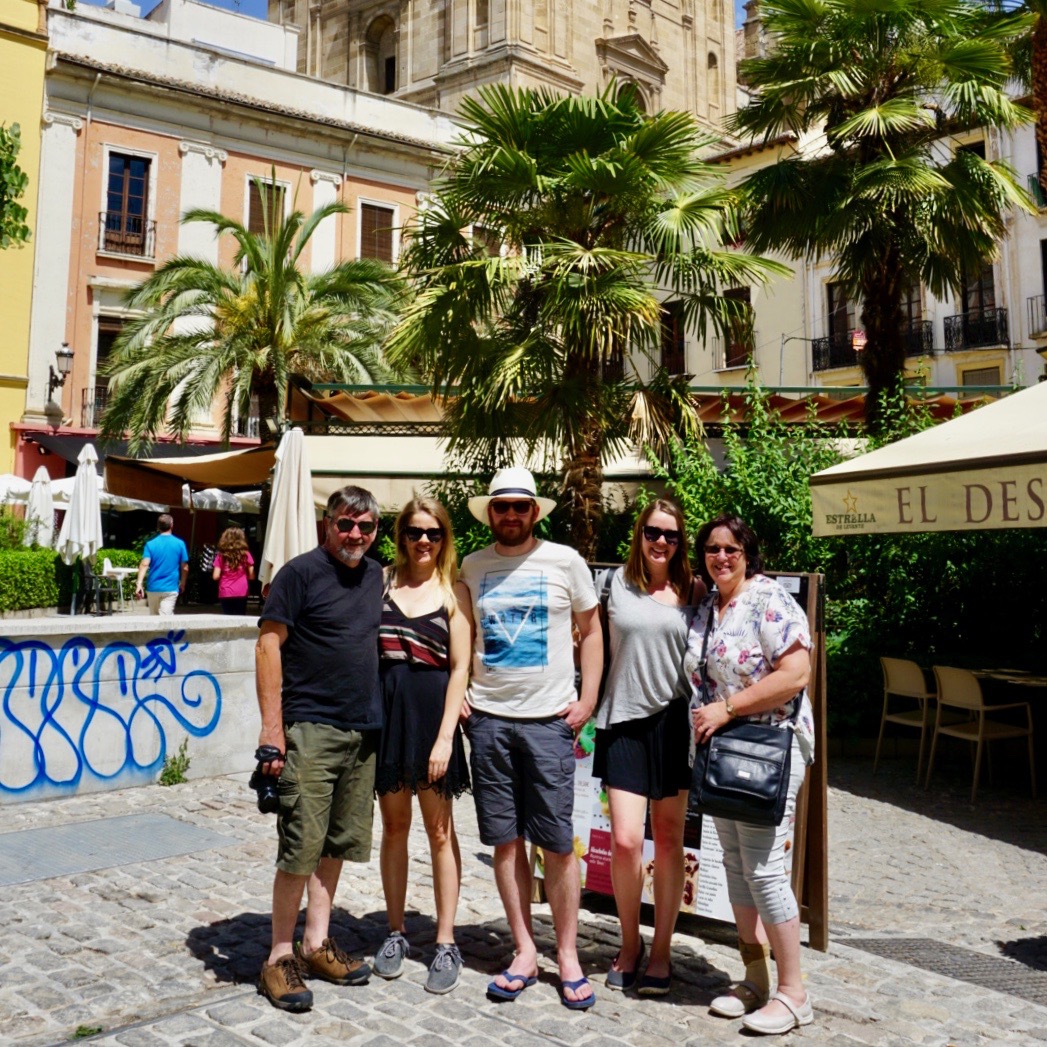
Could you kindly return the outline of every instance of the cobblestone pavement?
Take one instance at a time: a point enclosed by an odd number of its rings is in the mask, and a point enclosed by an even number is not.
[[[301,1016],[275,1011],[255,992],[255,979],[267,946],[274,829],[241,779],[228,777],[1,808],[0,832],[79,823],[86,835],[105,832],[104,819],[133,814],[163,815],[219,834],[229,841],[218,849],[8,886],[0,897],[4,934],[0,947],[0,1043],[23,1045],[56,1044],[97,1029],[91,1042],[129,1047],[323,1044],[511,1044],[616,1044],[671,1045],[746,1042],[738,1024],[708,1016],[707,1002],[739,967],[730,926],[682,917],[674,942],[674,991],[664,1000],[609,993],[601,976],[616,951],[615,919],[607,900],[587,895],[581,918],[580,950],[599,999],[593,1011],[570,1013],[557,1001],[553,941],[547,906],[535,907],[543,957],[540,981],[513,1004],[486,1001],[483,987],[510,959],[510,945],[487,850],[480,845],[468,797],[456,809],[464,863],[459,939],[467,966],[456,992],[437,998],[422,991],[433,939],[431,882],[424,833],[413,831],[408,934],[417,948],[402,979],[346,989],[314,981],[315,1007]],[[1020,782],[984,790],[974,808],[967,801],[969,777],[940,775],[929,792],[913,787],[911,761],[889,760],[874,779],[869,760],[837,760],[830,772],[830,950],[825,954],[804,948],[803,963],[816,1023],[791,1035],[794,1042],[891,1045],[918,1044],[1047,1043],[1047,822],[1044,805],[1022,795]],[[333,927],[341,943],[358,954],[373,952],[385,933],[376,849],[368,866],[346,866]]]

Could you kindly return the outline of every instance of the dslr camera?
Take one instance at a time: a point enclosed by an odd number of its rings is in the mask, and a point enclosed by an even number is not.
[[[260,812],[265,813],[277,813],[280,807],[278,786],[279,776],[264,773],[262,769],[264,765],[274,760],[283,758],[284,754],[277,747],[269,745],[259,746],[254,754],[257,764],[248,784],[257,793],[257,805]]]

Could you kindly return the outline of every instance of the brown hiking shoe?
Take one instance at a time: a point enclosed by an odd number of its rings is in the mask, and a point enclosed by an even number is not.
[[[357,985],[366,983],[370,979],[371,967],[363,961],[349,957],[337,944],[331,936],[323,941],[321,947],[308,955],[304,954],[301,942],[295,942],[295,950],[300,966],[305,974],[317,977],[339,985]]]
[[[297,958],[293,956],[288,956],[279,959],[272,964],[264,963],[262,968],[257,991],[266,997],[277,1008],[293,1012],[309,1011],[313,1002],[313,993],[305,987]]]

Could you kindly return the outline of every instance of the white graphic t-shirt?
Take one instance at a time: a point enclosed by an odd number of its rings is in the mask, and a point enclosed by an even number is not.
[[[480,711],[516,719],[535,719],[558,715],[575,699],[572,613],[590,610],[598,604],[590,570],[576,550],[562,545],[541,540],[531,552],[518,556],[499,556],[493,545],[464,558],[459,578],[470,590],[476,635],[468,697],[471,706]]]

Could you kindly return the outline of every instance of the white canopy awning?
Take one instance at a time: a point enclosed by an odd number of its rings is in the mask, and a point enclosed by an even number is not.
[[[810,478],[814,536],[1030,527],[1047,527],[1047,383],[1041,383],[910,437],[819,472]]]

